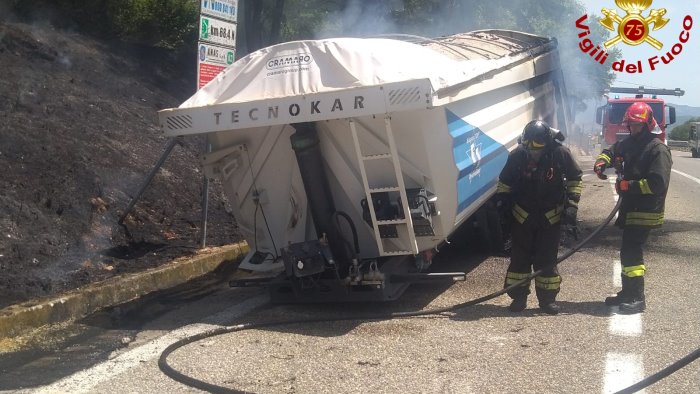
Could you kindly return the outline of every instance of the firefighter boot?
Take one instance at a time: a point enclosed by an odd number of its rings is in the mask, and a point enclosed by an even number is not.
[[[552,290],[546,289],[536,288],[536,292],[538,299],[539,303],[539,307],[541,311],[550,315],[555,315],[559,313],[561,309],[555,302],[556,295],[558,294],[558,290]]]
[[[510,306],[508,307],[509,311],[516,313],[525,310],[527,305],[527,298],[530,293],[529,282],[528,282],[511,289],[507,293],[512,300]],[[523,273],[515,273],[508,271],[504,285],[505,289],[519,280],[524,279],[529,274]]]
[[[610,296],[605,299],[605,304],[608,306],[618,306],[631,300],[631,291],[634,285],[633,282],[633,278],[628,277],[622,274],[621,277],[622,289],[614,296]]]
[[[621,304],[630,300],[630,292],[633,286],[632,282],[632,278],[622,275],[621,276],[622,289],[614,296],[607,297],[605,300],[605,304],[608,306],[618,306]]]
[[[550,315],[556,315],[560,312],[561,308],[560,306],[553,302],[546,304],[540,304],[540,310]]]
[[[605,304],[608,306],[619,306],[619,305],[627,300],[626,292],[624,286],[623,289],[620,291],[614,296],[610,296],[605,298]]]
[[[638,277],[628,278],[628,298],[619,304],[619,312],[622,314],[634,314],[643,312],[646,306],[645,302],[644,287],[644,279],[643,275]]]
[[[521,312],[526,309],[527,303],[527,296],[518,296],[520,297],[513,298],[513,299],[509,307],[508,306],[509,311],[514,312],[514,313]]]

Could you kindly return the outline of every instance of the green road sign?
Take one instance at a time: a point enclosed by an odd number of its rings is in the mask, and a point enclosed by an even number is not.
[[[201,38],[205,39],[208,38],[209,34],[209,20],[205,18],[202,18],[201,21]]]

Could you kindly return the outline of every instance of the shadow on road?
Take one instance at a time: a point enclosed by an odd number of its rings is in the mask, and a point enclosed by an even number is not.
[[[456,312],[450,319],[458,321],[473,321],[485,318],[508,318],[519,319],[540,316],[545,316],[547,315],[539,310],[536,300],[531,297],[528,307],[525,311],[518,313],[513,313],[508,310],[506,305],[480,304],[464,308]],[[605,317],[611,314],[610,308],[605,305],[603,301],[597,302],[586,301],[584,302],[562,301],[557,301],[557,304],[561,306],[562,310],[558,316],[572,315],[577,314],[599,317]],[[552,318],[556,318],[557,316],[552,316]]]

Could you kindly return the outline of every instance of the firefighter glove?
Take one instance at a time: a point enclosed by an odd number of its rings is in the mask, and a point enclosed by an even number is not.
[[[631,182],[627,180],[618,180],[616,183],[616,190],[618,194],[623,194],[629,192]]]
[[[616,156],[613,161],[613,168],[614,166],[616,172],[621,174],[624,173],[624,158],[621,156]]]
[[[577,207],[573,206],[569,206],[565,208],[564,215],[564,222],[563,224],[576,227],[577,223],[577,211],[578,211]]]
[[[599,179],[607,179],[607,177],[604,173],[605,170],[607,166],[607,163],[602,159],[598,159],[595,163],[593,169]]]
[[[501,219],[507,221],[513,216],[511,212],[513,208],[513,204],[512,199],[509,193],[497,193],[495,197],[495,205]]]
[[[511,197],[509,193],[497,193],[494,198],[495,198],[495,202],[496,206],[499,210],[509,209],[513,208],[512,207]]]

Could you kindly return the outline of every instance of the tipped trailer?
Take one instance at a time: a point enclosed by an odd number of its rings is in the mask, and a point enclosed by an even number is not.
[[[436,250],[450,239],[456,229],[468,222],[488,235],[497,248],[503,240],[499,220],[488,201],[495,192],[498,176],[525,123],[539,118],[566,132],[569,114],[555,39],[506,30],[484,30],[431,39],[408,36],[388,38],[342,38],[282,43],[256,51],[237,61],[179,107],[158,112],[163,133],[171,137],[206,133],[213,150],[201,157],[206,176],[220,179],[239,226],[251,249],[239,268],[255,271],[280,272],[269,284],[273,301],[393,300],[411,283],[424,280],[464,278],[464,273],[426,273]]]

